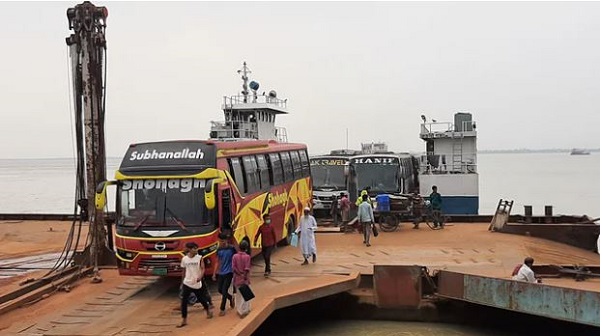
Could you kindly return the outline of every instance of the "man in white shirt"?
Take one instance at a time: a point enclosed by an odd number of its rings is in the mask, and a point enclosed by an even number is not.
[[[305,206],[304,211],[304,215],[301,217],[299,225],[295,231],[295,234],[299,235],[300,241],[301,242],[300,247],[304,260],[301,265],[308,265],[308,258],[312,256],[312,260],[315,264],[316,260],[317,248],[315,238],[315,234],[314,234],[317,229],[317,223],[314,217],[310,213],[310,208]]]
[[[205,271],[202,256],[198,254],[198,245],[193,242],[186,243],[187,254],[182,259],[180,267],[181,266],[183,274],[181,308],[182,322],[177,327],[179,328],[187,325],[187,318],[188,298],[192,292],[196,295],[197,299],[203,306],[207,312],[207,318],[212,318],[213,314],[206,296],[202,289],[202,279]]]
[[[528,282],[532,283],[536,283],[540,282],[535,276],[534,271],[530,268],[533,266],[534,260],[533,258],[529,257],[525,258],[525,259],[523,264],[518,271],[516,275],[513,276],[513,280],[520,281]]]

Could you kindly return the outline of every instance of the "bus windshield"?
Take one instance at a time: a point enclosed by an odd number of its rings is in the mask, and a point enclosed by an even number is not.
[[[204,200],[204,192],[205,180],[185,179],[149,179],[145,180],[120,181],[118,188],[119,198],[117,225],[133,227],[152,226],[168,226],[184,228],[194,226],[209,226],[213,223],[212,212],[205,207]]]
[[[311,172],[313,184],[313,189],[316,190],[330,189],[339,190],[344,190],[346,186],[345,170],[345,166],[341,165],[311,165]]]
[[[365,164],[356,164],[354,168],[357,179],[357,184],[358,188],[363,189],[370,187],[371,191],[378,193],[400,193],[399,176],[399,165],[387,165]]]

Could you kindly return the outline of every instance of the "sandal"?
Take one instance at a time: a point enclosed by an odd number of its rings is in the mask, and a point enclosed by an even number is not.
[[[180,323],[180,324],[175,327],[177,328],[181,328],[187,325],[187,323]]]

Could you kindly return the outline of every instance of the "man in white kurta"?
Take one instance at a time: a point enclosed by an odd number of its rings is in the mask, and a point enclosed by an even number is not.
[[[534,261],[534,259],[530,257],[525,258],[525,259],[523,264],[518,271],[516,275],[513,276],[513,280],[526,282],[535,283],[539,282],[536,278],[532,268]]]
[[[316,254],[317,252],[315,240],[315,230],[317,230],[317,223],[314,217],[310,214],[310,210],[308,206],[304,210],[304,214],[301,218],[299,225],[296,230],[295,233],[299,235],[300,241],[300,247],[302,254],[304,258],[302,265],[308,265],[308,258],[311,256],[314,263],[316,262]]]

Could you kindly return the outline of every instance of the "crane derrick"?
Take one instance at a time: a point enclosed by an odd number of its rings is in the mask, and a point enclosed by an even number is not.
[[[106,180],[106,163],[104,129],[105,109],[105,88],[103,84],[103,64],[106,60],[106,42],[105,35],[106,21],[108,14],[106,7],[97,7],[87,1],[67,10],[69,29],[74,32],[65,39],[70,50],[75,120],[75,128],[77,152],[77,191],[78,203],[82,220],[90,222],[90,245],[86,247],[90,264],[94,267],[95,279],[100,280],[98,276],[98,265],[103,256],[107,251],[105,247],[107,242],[104,215],[101,211],[97,211],[94,206],[94,198],[96,186]]]

